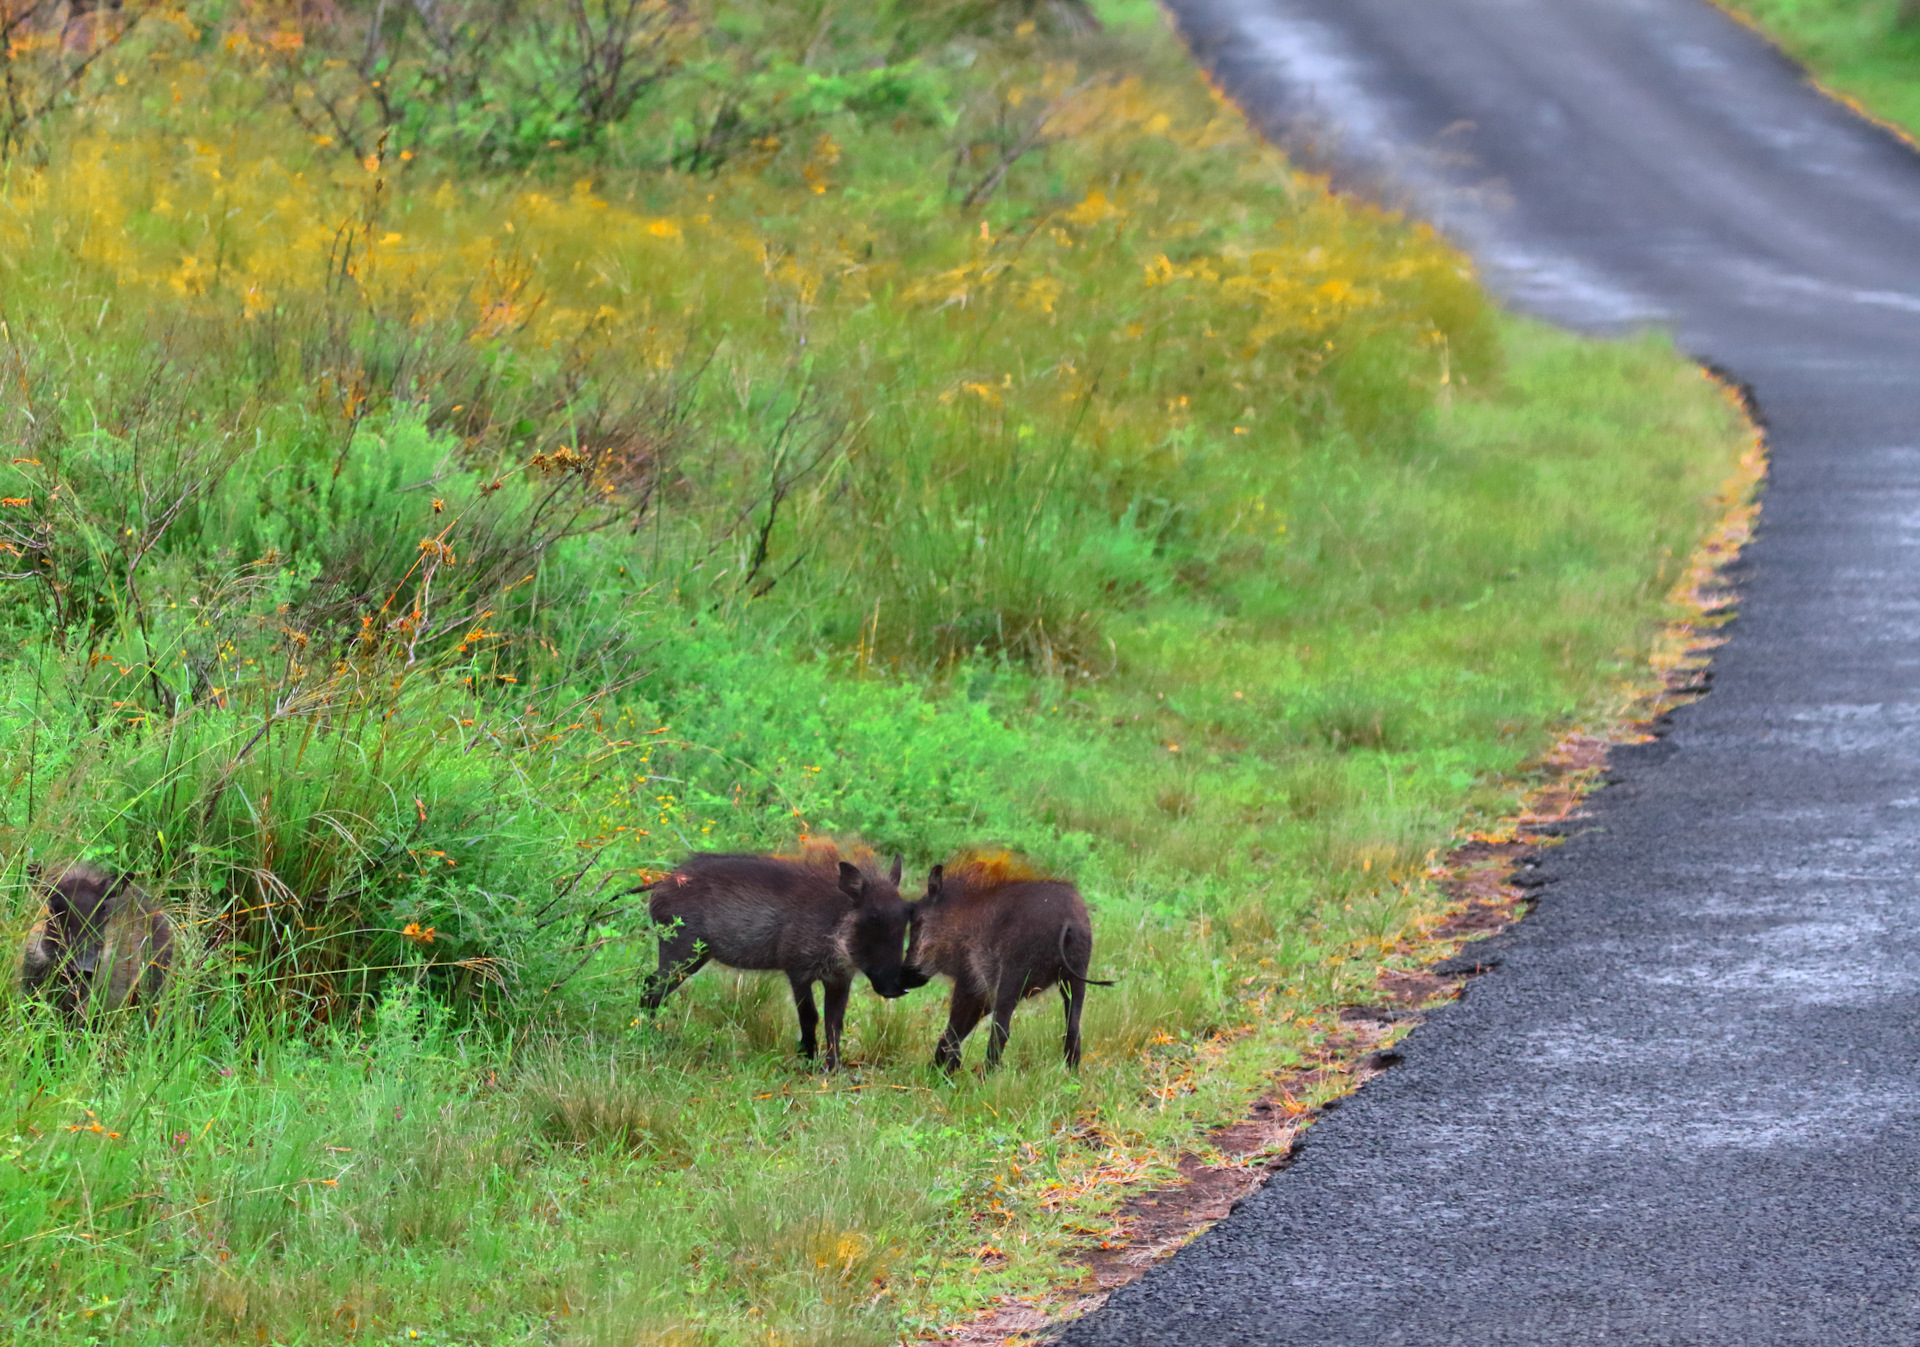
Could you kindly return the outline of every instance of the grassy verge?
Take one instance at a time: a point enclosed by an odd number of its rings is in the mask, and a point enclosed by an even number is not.
[[[1920,13],[1902,0],[1739,0],[1726,6],[1775,38],[1792,55],[1805,63],[1822,84],[1911,134],[1920,134]]]
[[[23,862],[84,854],[133,869],[180,913],[190,965],[160,1026],[64,1036],[30,1005],[5,1004],[0,1311],[17,1341],[886,1342],[1052,1279],[1129,1182],[1146,1180],[1331,1028],[1337,1007],[1411,952],[1437,901],[1422,879],[1435,847],[1513,807],[1515,770],[1568,726],[1624,703],[1745,436],[1717,390],[1659,343],[1588,344],[1491,314],[1463,263],[1429,235],[1297,180],[1206,92],[1147,15],[1054,8],[776,9],[656,10],[620,49],[668,54],[626,111],[594,121],[541,76],[540,40],[431,105],[380,89],[432,64],[399,27],[308,26],[271,11],[151,12],[44,116],[16,127],[0,207],[7,641],[0,659],[0,829],[10,937],[34,917]],[[1090,1004],[1086,1068],[1064,1072],[1049,1006],[1017,1017],[1009,1070],[945,1083],[927,1072],[939,998],[854,1002],[850,1070],[825,1080],[795,1064],[783,984],[708,970],[653,1024],[632,1009],[647,930],[621,890],[691,846],[782,846],[802,830],[863,836],[923,868],[962,843],[1009,844],[1078,877],[1095,908],[1099,970],[1124,979]],[[66,47],[19,43],[8,58],[60,71]]]

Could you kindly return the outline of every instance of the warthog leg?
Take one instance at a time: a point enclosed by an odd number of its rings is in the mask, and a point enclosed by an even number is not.
[[[1081,1021],[1086,989],[1086,980],[1069,977],[1063,979],[1058,985],[1062,997],[1065,1016],[1065,1039],[1064,1043],[1065,1061],[1068,1067],[1077,1068],[1080,1062],[1082,1045],[1081,1032]]]
[[[643,984],[641,1003],[643,1010],[649,1013],[656,1011],[668,996],[707,962],[709,956],[699,939],[683,927],[660,939],[657,971],[648,975]]]
[[[935,1065],[950,1073],[960,1066],[962,1045],[986,1010],[985,998],[963,983],[956,981],[950,1001],[949,1021],[936,1047]]]
[[[1023,972],[1010,970],[1002,973],[995,995],[985,1065],[989,1069],[996,1067],[1010,1038],[1010,1025],[1015,1011],[1026,990],[1026,978]]]
[[[830,982],[823,982],[824,991],[826,1031],[825,1068],[829,1071],[837,1070],[840,1064],[840,1049],[846,1009],[851,989],[851,982]]]
[[[817,1028],[819,1017],[814,998],[812,979],[790,971],[788,977],[794,1000],[800,1029],[799,1052],[803,1058],[810,1060],[817,1056]]]

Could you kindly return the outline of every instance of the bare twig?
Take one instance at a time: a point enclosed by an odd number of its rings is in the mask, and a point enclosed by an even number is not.
[[[1097,86],[1111,82],[1111,75],[1103,73],[1095,75],[1067,90],[1053,99],[1015,143],[1003,152],[998,162],[961,200],[962,210],[970,210],[989,199],[1000,186],[1011,169],[1019,160],[1043,142],[1043,136],[1048,123],[1076,99]]]

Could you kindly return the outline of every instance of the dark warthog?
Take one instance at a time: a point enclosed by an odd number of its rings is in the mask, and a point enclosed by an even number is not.
[[[921,976],[945,976],[953,981],[948,1024],[938,1043],[934,1063],[950,1072],[959,1066],[963,1042],[989,1008],[994,1016],[985,1061],[989,1068],[997,1065],[1009,1037],[1012,1015],[1020,1000],[1058,984],[1065,1009],[1065,1061],[1077,1067],[1081,1054],[1080,1020],[1087,985],[1113,985],[1086,977],[1092,954],[1091,923],[1084,901],[1072,883],[1043,878],[1005,854],[965,855],[949,869],[936,865],[930,873],[925,897],[918,905],[909,946],[909,963]]]
[[[23,990],[48,1000],[71,1023],[132,1005],[152,1005],[162,989],[172,954],[173,935],[169,918],[128,876],[112,874],[90,865],[75,863],[49,882],[37,866],[28,871],[45,893],[45,914],[28,935],[22,969]]]
[[[871,857],[861,854],[858,866],[842,858],[837,848],[815,845],[799,857],[697,853],[650,886],[649,910],[655,923],[668,929],[660,937],[658,970],[646,978],[641,1005],[650,1012],[709,959],[737,969],[785,971],[792,989],[800,1025],[800,1053],[810,1059],[816,1054],[817,1015],[812,983],[825,985],[826,1065],[830,1071],[838,1066],[845,1009],[856,974],[864,973],[880,996],[894,998],[919,985],[904,966],[904,950],[913,910],[898,894],[902,860],[896,856],[889,876],[875,874]]]

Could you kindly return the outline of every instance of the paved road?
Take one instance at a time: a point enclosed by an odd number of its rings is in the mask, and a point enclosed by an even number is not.
[[[1712,695],[1679,713],[1664,740],[1626,753],[1588,831],[1556,854],[1538,913],[1497,940],[1506,961],[1406,1042],[1406,1060],[1314,1128],[1298,1162],[1192,1247],[1067,1332],[1069,1347],[1261,1344],[1920,1345],[1920,649],[1920,156],[1815,95],[1781,57],[1699,0],[1174,0],[1199,55],[1272,134],[1356,184],[1424,211],[1476,251],[1492,281],[1521,307],[1591,329],[1655,322],[1751,383],[1771,424],[1774,474],[1734,636],[1717,661]]]

